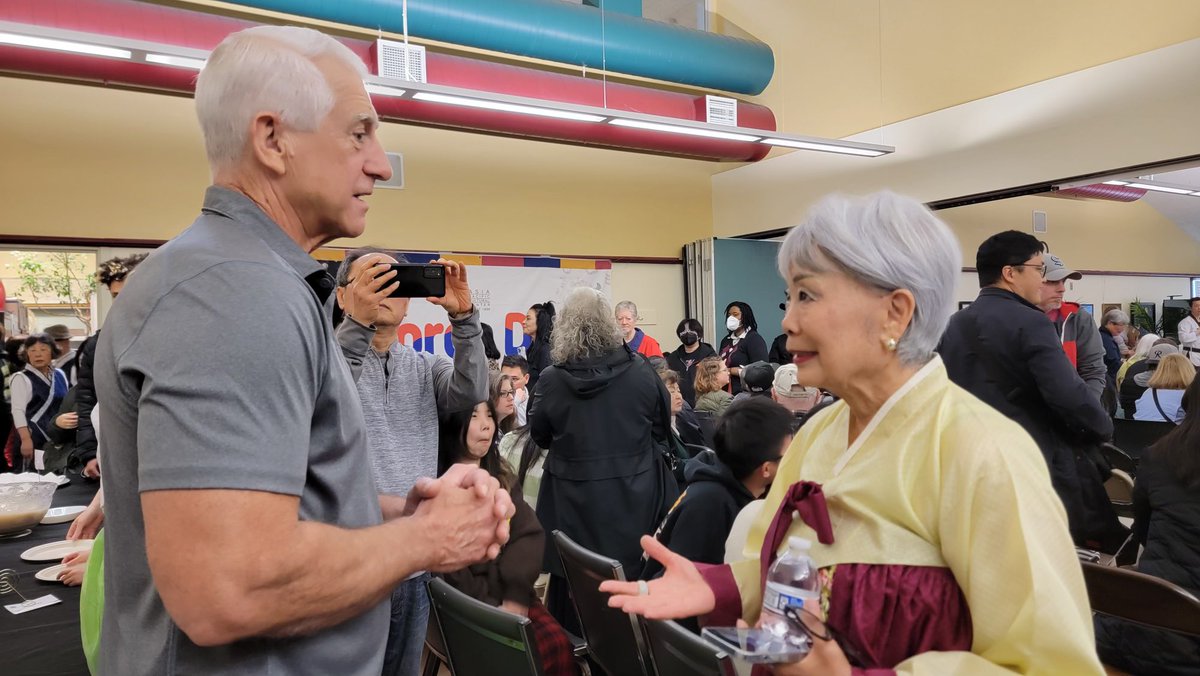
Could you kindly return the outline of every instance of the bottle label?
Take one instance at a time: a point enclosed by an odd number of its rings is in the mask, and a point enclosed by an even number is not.
[[[804,608],[806,599],[816,599],[816,594],[773,582],[768,582],[765,587],[763,607],[782,615],[787,607],[792,607],[799,611]]]

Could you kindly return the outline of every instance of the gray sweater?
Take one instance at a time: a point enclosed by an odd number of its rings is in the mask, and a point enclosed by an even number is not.
[[[405,496],[420,477],[436,477],[438,450],[438,414],[469,408],[489,397],[489,374],[482,341],[478,310],[464,317],[451,320],[454,359],[416,351],[398,341],[392,343],[387,353],[381,354],[371,347],[374,330],[348,319],[339,326],[336,334],[346,360],[356,381],[366,423],[368,448],[376,489],[378,493]]]

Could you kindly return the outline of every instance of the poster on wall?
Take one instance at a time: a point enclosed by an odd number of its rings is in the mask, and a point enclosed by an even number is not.
[[[561,258],[444,254],[445,258],[467,265],[467,279],[472,291],[473,302],[479,310],[482,322],[491,326],[496,344],[502,355],[518,354],[530,342],[522,330],[527,310],[534,304],[552,301],[560,311],[565,297],[574,289],[581,286],[598,290],[611,300],[611,261]],[[401,342],[423,352],[453,356],[449,320],[444,310],[422,299],[412,299],[404,322],[397,330]],[[403,252],[410,263],[427,263],[439,258],[437,254]],[[345,253],[338,251],[331,253],[339,258]]]

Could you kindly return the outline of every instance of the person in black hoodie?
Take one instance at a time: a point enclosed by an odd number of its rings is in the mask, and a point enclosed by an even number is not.
[[[1134,538],[1145,547],[1138,563],[1139,572],[1165,579],[1195,594],[1200,594],[1200,377],[1190,385],[1183,398],[1184,418],[1181,424],[1153,445],[1141,459],[1133,495]],[[1130,673],[1163,676],[1200,676],[1200,638],[1144,627],[1112,617],[1097,617],[1095,622],[1098,652],[1104,663]]]
[[[678,486],[664,460],[671,434],[671,409],[669,393],[652,366],[625,344],[606,298],[594,289],[580,288],[572,291],[557,319],[551,349],[553,365],[545,369],[533,393],[528,416],[531,437],[539,447],[547,449],[536,512],[546,532],[560,530],[583,547],[620,561],[631,580],[641,569],[640,537],[653,531],[678,496]],[[552,574],[546,606],[569,632],[577,627],[556,549],[547,545],[544,566]]]
[[[677,349],[665,355],[666,361],[670,368],[678,374],[680,379],[680,389],[685,402],[690,408],[695,405],[694,381],[697,363],[708,357],[717,356],[716,350],[709,344],[704,341],[704,327],[697,319],[687,318],[678,323],[676,332],[681,344]]]
[[[762,496],[773,481],[779,462],[792,439],[792,416],[785,408],[768,398],[754,397],[732,404],[718,420],[713,439],[714,449],[705,451],[688,461],[685,467],[686,489],[660,526],[655,537],[672,551],[696,563],[720,564],[724,562],[725,544],[737,514],[750,502]],[[661,565],[650,559],[641,578],[648,579],[661,572]]]

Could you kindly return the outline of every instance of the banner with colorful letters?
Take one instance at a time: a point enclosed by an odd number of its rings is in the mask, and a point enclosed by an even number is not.
[[[611,300],[611,262],[603,260],[569,259],[565,258],[445,254],[444,258],[457,261],[467,266],[467,279],[472,291],[473,302],[480,312],[482,322],[491,326],[496,344],[503,355],[516,354],[529,345],[529,338],[523,333],[523,323],[528,309],[535,304],[551,300],[560,311],[563,301],[574,288],[582,286],[598,290]],[[423,352],[453,356],[449,321],[445,310],[422,299],[413,299],[404,323],[398,328],[399,340]],[[437,259],[439,254],[402,252],[410,263],[427,263]],[[324,250],[317,254],[322,259],[335,260],[344,255],[344,251]]]

